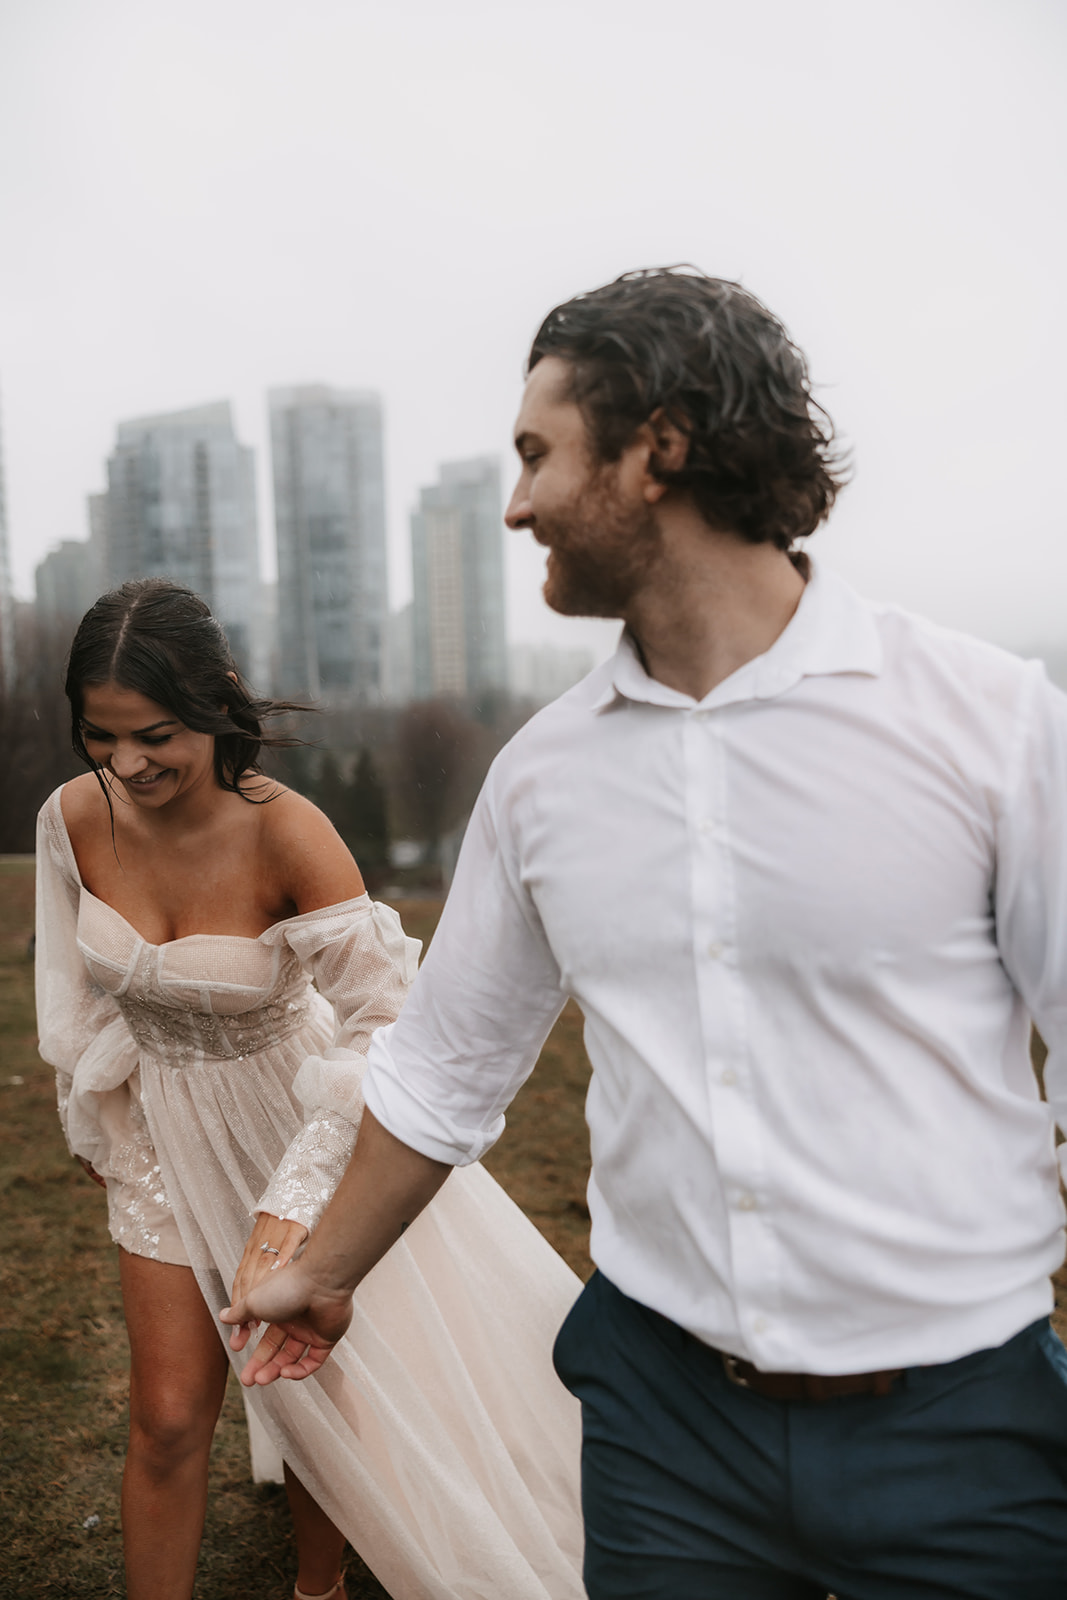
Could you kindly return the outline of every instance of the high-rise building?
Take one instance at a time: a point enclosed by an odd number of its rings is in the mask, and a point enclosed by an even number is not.
[[[110,587],[134,578],[165,576],[186,584],[206,600],[224,627],[240,669],[261,685],[269,647],[262,629],[253,450],[237,441],[228,401],[119,423],[115,450],[108,463],[107,495],[90,498],[90,524],[104,548],[104,580]]]
[[[7,506],[2,448],[0,448],[0,689],[13,690],[16,670],[14,604],[8,537]]]
[[[311,385],[272,389],[269,396],[278,573],[279,685],[282,694],[379,703],[383,692],[383,659],[388,608],[381,400],[375,393]]]
[[[508,688],[503,556],[503,524],[499,461],[489,456],[441,466],[439,484],[422,489],[419,507],[411,516],[413,575],[413,673],[415,698],[442,696],[476,698],[488,691]]]
[[[39,621],[45,625],[71,631],[99,595],[103,587],[92,541],[67,540],[49,552],[37,567],[35,572],[36,612]]]

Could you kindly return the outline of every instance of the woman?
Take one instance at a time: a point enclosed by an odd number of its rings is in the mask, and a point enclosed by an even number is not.
[[[205,1510],[208,1453],[231,1359],[216,1317],[235,1283],[284,1266],[314,1226],[349,1158],[359,1124],[363,1057],[371,1030],[393,1018],[414,973],[418,944],[405,938],[395,913],[370,901],[354,862],[322,813],[258,771],[263,719],[283,707],[252,699],[236,673],[222,631],[198,596],[166,580],[142,580],[103,596],[80,623],[67,675],[75,749],[93,770],[56,791],[41,811],[38,845],[38,1005],[42,1056],[56,1066],[61,1114],[71,1151],[106,1190],[131,1347],[130,1436],[122,1499],[129,1600],[189,1600]],[[550,1370],[550,1341],[579,1286],[575,1277],[480,1167],[457,1172],[361,1291],[352,1330],[317,1383],[254,1389],[249,1400],[267,1437],[283,1458],[300,1560],[295,1594],[342,1600],[341,1553],[346,1536],[396,1600],[570,1600],[581,1596],[577,1409]]]

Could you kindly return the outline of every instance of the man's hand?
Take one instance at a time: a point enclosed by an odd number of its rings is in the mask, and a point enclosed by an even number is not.
[[[301,1379],[320,1369],[349,1325],[352,1314],[352,1296],[324,1288],[296,1261],[278,1273],[265,1275],[245,1296],[220,1313],[221,1321],[234,1326],[229,1342],[234,1350],[243,1350],[259,1320],[269,1324],[242,1372],[241,1381],[244,1386],[267,1385],[278,1378]]]

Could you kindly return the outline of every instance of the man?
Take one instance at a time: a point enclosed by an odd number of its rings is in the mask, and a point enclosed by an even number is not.
[[[626,626],[616,657],[531,721],[496,760],[478,804],[439,931],[401,1019],[374,1039],[366,1082],[367,1115],[351,1167],[303,1261],[227,1315],[276,1318],[247,1377],[301,1376],[318,1367],[347,1322],[350,1292],[451,1169],[486,1151],[566,995],[581,1003],[593,1073],[589,1097],[593,1278],[559,1334],[556,1368],[581,1401],[589,1595],[750,1600],[893,1600],[906,1596],[1049,1600],[1067,1595],[1067,1357],[1049,1327],[1050,1283],[1065,1248],[1051,1125],[1027,1060],[1030,1015],[1049,1043],[1048,1094],[1067,1111],[1067,704],[1035,666],[861,599],[795,550],[831,507],[840,479],[802,357],[768,311],[736,285],[670,270],[631,275],[552,311],[535,340],[515,438],[522,470],[506,519],[548,547],[546,599],[561,612],[618,616]]]

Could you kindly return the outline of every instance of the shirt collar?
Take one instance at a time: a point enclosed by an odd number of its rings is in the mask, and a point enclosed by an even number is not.
[[[882,644],[872,608],[836,573],[812,562],[812,572],[793,618],[767,652],[740,667],[699,702],[651,678],[645,671],[632,636],[624,629],[603,690],[591,707],[599,712],[622,699],[683,709],[709,710],[751,699],[770,699],[786,692],[806,676],[852,673],[877,676],[882,667]]]

